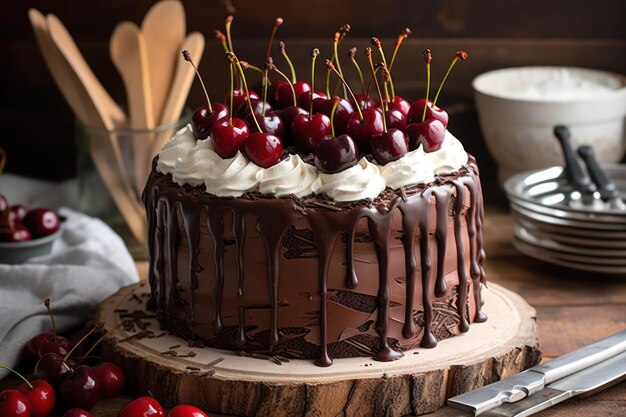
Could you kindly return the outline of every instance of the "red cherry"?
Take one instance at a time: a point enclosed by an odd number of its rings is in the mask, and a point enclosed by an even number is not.
[[[355,111],[351,104],[345,99],[336,96],[330,99],[326,99],[318,98],[313,100],[313,110],[317,113],[322,113],[330,117],[335,100],[340,100],[336,110],[334,121],[336,134],[340,135],[346,132],[348,121]]]
[[[441,146],[444,140],[445,134],[445,127],[438,119],[428,119],[423,123],[417,123],[408,125],[406,131],[409,141],[409,146],[411,150],[417,149],[420,144],[422,144],[425,152],[432,152],[438,150]]]
[[[242,148],[244,141],[249,137],[249,130],[247,125],[243,120],[236,118],[232,118],[232,126],[230,123],[229,118],[224,118],[215,124],[211,132],[211,138],[214,149],[218,155],[225,159],[234,157],[238,151]]]
[[[54,210],[44,208],[30,210],[24,218],[22,223],[29,229],[33,237],[41,237],[49,235],[60,229],[60,220],[58,215]]]
[[[0,393],[0,416],[5,417],[30,417],[30,406],[26,397],[24,394],[17,390],[6,390]]]
[[[313,153],[319,144],[330,137],[331,133],[330,120],[328,116],[320,113],[316,114],[309,121],[308,114],[304,114],[295,117],[292,123],[292,136],[295,144],[298,151],[304,154]]]
[[[92,414],[87,411],[83,410],[79,408],[74,408],[69,410],[62,416],[65,417],[94,417]]]
[[[26,206],[19,204],[21,205],[14,205],[9,208],[8,215],[8,219],[11,224],[21,223],[28,212],[28,208]]]
[[[310,107],[311,101],[311,94],[312,93],[308,92],[307,93],[303,93],[298,96],[297,97],[298,105],[302,108],[307,109]],[[327,95],[323,92],[314,92],[313,95],[313,100],[318,99],[327,99]]]
[[[268,89],[268,97],[271,103],[278,109],[283,109],[293,105],[293,93],[290,84],[285,80],[279,80],[272,81],[272,85]],[[311,87],[307,82],[299,81],[292,85],[297,98],[306,93],[310,96]]]
[[[154,398],[145,396],[147,397],[141,397],[134,400],[125,405],[119,412],[118,417],[165,417],[165,415],[162,406]]]
[[[125,377],[123,371],[115,363],[105,362],[92,367],[92,369],[101,385],[101,398],[107,398],[112,397],[122,392],[125,384]]]
[[[206,413],[198,408],[190,405],[178,405],[171,410],[166,417],[209,417]]]
[[[407,118],[405,113],[403,113],[402,105],[396,102],[393,102],[388,104],[388,110],[385,111],[386,124],[388,128],[394,128],[402,130],[406,129],[407,123]],[[377,107],[378,112],[382,112],[382,108]]]
[[[281,138],[283,142],[283,146],[285,147],[292,144],[292,124],[295,117],[299,115],[308,115],[308,112],[303,109],[299,107],[294,106],[290,106],[286,108],[276,112],[282,121],[285,129],[285,135]]]
[[[231,110],[233,114],[238,114],[240,108],[246,104],[246,94],[241,90],[234,90],[232,96],[233,94],[233,107]],[[256,100],[261,100],[259,95],[255,91],[250,91],[249,94],[250,99],[254,102]],[[230,92],[225,96],[224,103],[229,106],[230,98]]]
[[[95,373],[90,367],[84,366],[80,366],[67,376],[59,386],[58,391],[59,397],[65,405],[72,408],[77,407],[88,411],[93,408],[100,398],[101,394],[100,387],[100,383]]]
[[[277,137],[282,139],[285,135],[285,127],[281,119],[276,112],[272,111],[267,113],[264,115],[254,115],[260,127],[263,132]],[[250,125],[254,125],[254,120],[250,117],[248,120]]]
[[[53,384],[59,384],[63,379],[76,365],[75,361],[69,359],[64,363],[63,357],[55,353],[48,353],[41,356],[35,367],[34,373],[36,377],[43,379]]]
[[[371,143],[372,153],[377,162],[384,165],[401,158],[408,152],[409,147],[407,138],[401,130],[392,128],[382,134],[371,137]]]
[[[257,165],[264,168],[268,168],[274,165],[279,161],[282,154],[283,148],[282,144],[279,138],[270,134],[257,132],[252,134],[245,140],[243,148],[248,159]]]
[[[7,242],[22,242],[31,240],[32,236],[30,230],[22,224],[17,223],[10,227],[4,227],[0,228],[0,241]]]
[[[417,123],[421,123],[424,107],[425,99],[421,98],[414,102],[411,106],[407,114],[407,124]],[[433,118],[439,120],[446,128],[448,124],[449,117],[446,111],[438,107],[432,107],[432,103],[429,99],[428,104],[426,112],[426,119],[430,119]]]
[[[359,105],[361,109],[373,108],[376,107],[376,102],[370,97],[363,94],[356,94],[356,98],[358,103],[358,107]],[[355,107],[356,107],[354,102],[351,98],[350,102],[354,108]]]
[[[60,336],[56,336],[56,343],[54,340],[54,333],[46,332],[33,337],[27,344],[25,348],[28,355],[31,359],[36,360],[46,353],[55,353],[61,356],[65,356],[72,347],[71,343],[67,338]]]
[[[359,153],[356,144],[348,135],[344,134],[334,139],[325,140],[320,143],[315,151],[315,166],[321,171],[327,173],[336,173],[347,169],[357,164],[359,157]]]
[[[258,115],[263,113],[263,111],[268,112],[273,110],[272,105],[268,102],[264,102],[261,100],[253,100],[251,102],[254,113]],[[237,117],[244,120],[249,117],[250,113],[250,107],[246,105],[241,107],[237,114]]]
[[[411,105],[411,104],[403,98],[397,95],[396,95],[393,100],[389,103],[389,107],[397,108],[398,109],[399,109],[406,117],[410,109]]]
[[[56,399],[54,388],[47,382],[40,379],[30,381],[32,388],[26,383],[22,384],[18,389],[26,398],[30,406],[30,413],[31,417],[44,417],[49,415],[52,411],[54,407]]]
[[[363,154],[370,153],[370,139],[374,136],[382,134],[384,130],[384,126],[381,113],[372,108],[362,110],[363,116],[362,120],[359,113],[353,113],[348,121],[346,129],[347,133],[355,142],[359,150]]]
[[[214,124],[223,118],[229,115],[227,107],[225,105],[218,103],[213,103],[213,112],[210,112],[208,106],[202,106],[194,111],[191,122],[193,134],[196,139],[206,139],[209,135]]]

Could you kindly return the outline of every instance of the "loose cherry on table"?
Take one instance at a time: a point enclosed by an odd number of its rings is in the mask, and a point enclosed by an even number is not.
[[[93,366],[92,369],[100,383],[101,393],[101,398],[107,398],[112,397],[122,392],[125,384],[125,376],[122,370],[116,364],[109,362],[106,362]]]
[[[24,376],[11,368],[0,364],[0,368],[8,370],[16,375],[25,382],[16,390],[24,395],[30,408],[30,417],[45,417],[51,413],[55,405],[55,392],[53,387],[48,382],[39,379],[31,381],[27,380]],[[0,412],[0,417],[5,415]]]
[[[26,397],[24,394],[17,390],[6,390],[0,393],[0,416],[5,417],[30,417],[30,406]]]
[[[178,405],[173,408],[167,415],[167,417],[209,417],[206,413],[198,408],[190,405],[182,404],[183,405]]]
[[[134,400],[125,405],[119,412],[118,417],[165,417],[163,409],[155,398],[144,396],[146,397],[141,397]]]
[[[54,317],[51,308],[50,300],[49,298],[44,301],[44,304],[50,317],[52,328],[52,332],[43,333],[36,336],[29,340],[25,347],[26,354],[32,359],[35,360],[48,353],[55,353],[61,356],[66,355],[72,348],[72,343],[65,337],[57,335]]]
[[[335,130],[333,126],[334,117],[338,103],[336,102],[331,115],[331,138],[321,141],[315,150],[315,157],[314,159],[316,167],[322,172],[330,174],[340,172],[353,166],[358,163],[359,155],[358,149],[354,140],[346,134],[341,135],[338,137],[335,136]]]
[[[91,413],[85,410],[78,408],[74,408],[69,410],[63,414],[63,417],[94,417]]]
[[[58,395],[65,405],[71,408],[80,408],[88,411],[92,409],[101,397],[100,383],[94,371],[89,366],[80,366],[68,374],[58,387]]]
[[[206,88],[200,75],[187,50],[183,50],[182,52],[184,59],[192,65],[203,90],[208,104],[197,109],[193,113],[191,123],[195,139],[206,139],[209,135],[214,124],[219,120],[227,116],[228,112],[225,106],[219,103],[212,104]]]
[[[377,162],[383,165],[396,160],[404,156],[408,151],[408,141],[405,135],[401,130],[393,128],[388,129],[386,124],[385,109],[383,105],[381,107],[383,122],[383,132],[370,138],[370,143],[373,155]],[[369,63],[372,76],[381,102],[382,102],[382,95],[374,67],[371,54],[371,47],[366,48],[366,56]]]
[[[29,211],[22,221],[22,224],[29,229],[33,237],[41,237],[49,235],[60,229],[60,219],[57,213],[53,210],[46,208],[38,208]]]

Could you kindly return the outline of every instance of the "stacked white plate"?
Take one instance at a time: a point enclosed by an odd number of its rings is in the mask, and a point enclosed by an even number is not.
[[[514,244],[521,252],[540,260],[574,269],[626,276],[626,211],[600,199],[598,194],[584,196],[573,190],[566,180],[561,166],[547,169],[523,173],[510,178],[505,184],[505,190],[509,199],[513,216],[516,222]],[[626,165],[603,166],[613,180],[622,199],[626,199]]]

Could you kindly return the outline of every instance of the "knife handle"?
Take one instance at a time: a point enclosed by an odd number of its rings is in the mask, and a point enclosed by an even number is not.
[[[580,163],[574,151],[570,141],[570,130],[565,126],[559,125],[554,127],[554,134],[561,146],[563,152],[565,163],[565,172],[568,183],[576,190],[582,193],[592,193],[596,191],[596,187],[589,177]]]
[[[587,145],[578,147],[577,151],[578,155],[582,158],[592,180],[596,185],[603,201],[618,197],[619,195],[614,182],[611,178],[598,162],[593,148]]]
[[[530,368],[534,371],[542,372],[545,376],[545,383],[546,385],[596,364],[626,351],[626,329],[620,332],[601,340],[577,350],[566,354],[544,364]]]

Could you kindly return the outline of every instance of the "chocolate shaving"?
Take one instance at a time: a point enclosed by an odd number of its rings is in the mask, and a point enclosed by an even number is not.
[[[225,360],[224,359],[223,357],[220,357],[206,364],[207,367],[212,367],[221,362]]]

